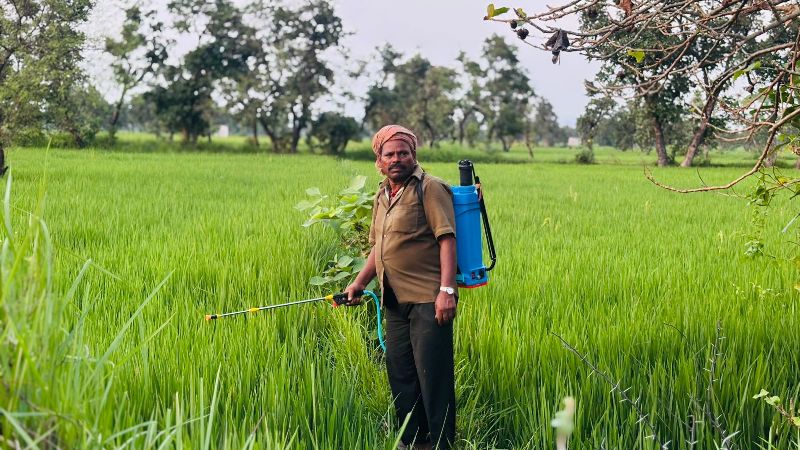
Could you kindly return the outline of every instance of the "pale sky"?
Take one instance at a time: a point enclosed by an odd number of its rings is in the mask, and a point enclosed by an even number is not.
[[[455,67],[457,54],[463,50],[473,59],[479,60],[483,41],[493,33],[498,33],[520,50],[517,54],[523,68],[531,78],[535,92],[552,104],[561,124],[573,126],[588,101],[583,86],[583,80],[593,78],[598,66],[576,53],[562,53],[560,64],[552,65],[550,53],[529,47],[521,42],[505,24],[482,21],[488,0],[406,0],[402,1],[376,0],[335,0],[337,14],[342,18],[345,29],[353,33],[344,44],[353,59],[375,60],[375,48],[388,43],[407,56],[419,52],[434,64]],[[126,2],[117,0],[98,0],[87,30],[90,47],[102,47],[101,36],[115,33],[124,18],[123,9]],[[108,82],[108,59],[91,50],[87,55],[89,71],[94,74],[102,92],[114,91],[113,85]],[[495,3],[497,7],[504,6],[521,7],[530,12],[545,6],[539,0],[511,4]],[[359,118],[363,115],[363,105],[346,105],[347,112]],[[542,37],[532,32],[529,38],[541,42]],[[364,86],[351,86],[354,91],[364,90]],[[575,28],[573,22],[562,25],[569,29]]]

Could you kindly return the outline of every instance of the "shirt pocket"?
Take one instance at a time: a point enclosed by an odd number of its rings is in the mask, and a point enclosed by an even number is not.
[[[390,210],[388,219],[390,224],[390,230],[401,233],[413,233],[419,230],[419,213],[418,208],[411,206],[404,206],[398,205]]]

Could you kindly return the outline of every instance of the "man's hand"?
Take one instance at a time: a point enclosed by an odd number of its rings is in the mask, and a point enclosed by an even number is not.
[[[440,326],[454,319],[456,315],[456,302],[455,295],[440,291],[435,300],[435,318]]]
[[[344,293],[348,293],[348,300],[347,305],[357,305],[361,303],[361,295],[356,295],[353,293],[363,291],[365,288],[365,286],[354,282],[345,288]]]

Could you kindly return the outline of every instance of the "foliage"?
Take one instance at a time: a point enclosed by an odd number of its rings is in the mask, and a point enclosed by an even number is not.
[[[456,103],[453,99],[457,86],[454,70],[446,67],[436,66],[418,53],[401,64],[402,55],[390,46],[385,46],[380,51],[380,56],[383,62],[379,81],[370,86],[367,95],[364,120],[375,130],[389,123],[401,123],[415,131],[422,142],[432,147],[437,147],[439,141],[450,136],[454,125],[453,119]]]
[[[340,240],[339,245],[344,253],[335,255],[333,259],[326,264],[326,268],[322,275],[313,277],[310,282],[313,285],[331,285],[343,287],[354,277],[363,266],[369,251],[369,228],[371,223],[373,202],[375,192],[366,188],[366,176],[357,176],[351,181],[349,186],[341,191],[329,202],[329,196],[323,195],[317,187],[307,189],[306,194],[312,198],[298,203],[294,208],[308,213],[309,217],[303,224],[304,227],[310,227],[316,224],[322,224],[335,230]]]
[[[532,123],[532,129],[537,139],[543,143],[543,145],[550,147],[557,143],[562,145],[566,143],[567,138],[564,132],[558,123],[556,115],[551,104],[546,99],[540,99],[535,106],[535,111]]]
[[[595,157],[593,149],[590,147],[586,147],[578,152],[575,156],[575,161],[579,164],[595,164]]]
[[[502,144],[504,151],[508,151],[513,141],[519,138],[524,132],[530,104],[535,95],[528,76],[519,66],[519,62],[512,47],[500,35],[493,35],[486,39],[483,49],[483,60],[486,65],[482,69],[485,75],[485,86],[487,94],[483,111],[486,118],[487,138],[490,142],[496,137]]]
[[[761,389],[759,393],[753,396],[752,398],[757,400],[762,399],[766,404],[770,406],[785,419],[788,424],[789,424],[800,431],[800,416],[796,410],[794,398],[791,400],[787,410],[782,399],[778,396],[771,396],[767,390]]]
[[[592,94],[623,99],[643,116],[637,127],[648,130],[650,142],[642,148],[656,147],[659,166],[671,163],[666,148],[671,145],[685,147],[685,151],[671,152],[686,155],[681,166],[690,167],[699,149],[714,132],[737,130],[728,120],[742,111],[726,103],[720,114],[718,106],[726,91],[740,97],[741,89],[735,82],[749,68],[761,67],[753,60],[759,53],[774,58],[794,40],[786,30],[797,25],[785,26],[796,18],[794,6],[784,5],[782,1],[765,1],[750,6],[730,1],[723,2],[682,0],[656,1],[641,8],[638,2],[628,0],[612,5],[594,0],[580,0],[550,8],[545,11],[523,14],[511,19],[498,14],[490,15],[484,19],[510,24],[513,31],[523,40],[528,36],[528,28],[549,33],[549,38],[543,45],[529,44],[553,52],[553,63],[558,62],[560,52],[570,49],[602,64],[593,82],[586,82]],[[695,121],[685,142],[676,143],[667,127],[690,118]],[[576,31],[560,29],[556,21],[566,17],[578,19],[581,25]],[[771,15],[777,20],[768,26],[762,26],[765,18]]]
[[[244,12],[227,0],[208,2],[201,0],[176,0],[169,5],[172,12],[184,18],[176,24],[179,30],[187,30],[193,26],[200,26],[201,44],[189,52],[178,64],[162,66],[161,74],[165,83],[156,85],[145,97],[154,103],[156,112],[168,131],[181,133],[183,143],[195,144],[200,136],[210,135],[209,122],[213,109],[212,95],[215,91],[216,85],[220,80],[242,76],[250,70],[248,63],[258,54],[259,47],[253,39],[254,28],[244,23]]]
[[[47,118],[57,129],[63,130],[71,136],[69,142],[65,142],[60,146],[82,148],[92,144],[97,133],[102,127],[104,118],[110,115],[111,107],[95,87],[87,81],[82,73],[68,73],[50,82],[48,97],[56,100],[49,107]]]
[[[638,146],[642,141],[637,138],[637,125],[638,115],[634,105],[620,105],[606,97],[593,99],[590,103],[591,106],[594,101],[607,101],[607,110],[599,119],[595,126],[593,142],[602,146],[611,146],[623,151],[626,151]],[[644,141],[645,148],[650,148],[651,141]],[[583,120],[579,117],[579,123]],[[668,131],[667,135],[672,136]]]
[[[309,155],[219,154],[178,148],[173,152],[132,154],[93,148],[80,152],[52,149],[46,159],[42,149],[14,149],[14,189],[10,207],[13,230],[19,239],[36,204],[47,167],[46,218],[54,248],[51,287],[62,312],[48,329],[52,345],[34,346],[26,370],[25,399],[37,407],[10,409],[5,388],[0,386],[1,404],[34,440],[56,427],[38,446],[50,439],[62,448],[203,448],[326,449],[396,449],[389,390],[379,349],[368,340],[375,321],[357,320],[368,308],[333,309],[323,304],[303,305],[225,322],[204,323],[202,315],[325,295],[331,291],[307,283],[336,252],[334,231],[325,226],[299,227],[308,215],[293,209],[312,182],[332,198],[356,174],[368,175],[367,187],[379,180],[372,160],[347,160]],[[734,440],[738,449],[757,448],[776,418],[762,403],[749,399],[763,386],[786,401],[797,396],[796,358],[800,335],[774,332],[800,327],[794,266],[736,257],[743,249],[741,203],[732,197],[666,195],[641,180],[642,154],[595,147],[599,166],[568,165],[575,152],[567,149],[537,149],[537,164],[487,164],[479,167],[495,235],[503,257],[487,287],[462,292],[456,334],[458,445],[464,448],[554,449],[556,436],[550,425],[564,395],[574,394],[578,405],[569,448],[656,449],[635,424],[638,419],[610,388],[546,333],[557,331],[616,378],[624,380],[633,400],[640,396],[660,430],[677,430],[670,448],[688,450],[689,430],[683,420],[699,393],[695,379],[710,358],[709,344],[717,317],[726,324],[725,359],[719,367],[715,407],[739,433]],[[114,375],[78,389],[71,374],[90,372],[150,292],[174,269],[174,273],[135,319],[103,367]],[[753,160],[751,154],[740,151],[714,155],[715,161],[739,166],[703,168],[705,180],[727,179]],[[27,344],[43,329],[42,314],[14,316]],[[428,172],[454,182],[458,177],[455,164],[421,159]],[[786,224],[795,213],[784,195],[775,198],[769,216]],[[697,425],[694,450],[716,448],[711,424]],[[4,423],[2,447],[27,447],[21,434]],[[796,435],[782,431],[771,438],[774,448],[796,448]],[[662,170],[678,184],[697,179],[693,171]],[[69,303],[64,298],[89,257],[93,260]],[[19,281],[42,273],[44,263],[16,271]],[[761,299],[756,291],[735,289],[753,282],[775,293]],[[5,304],[16,314],[30,304],[11,296]],[[517,146],[499,156],[527,158],[525,150]],[[767,246],[779,246],[779,235],[765,233]],[[60,345],[73,329],[77,345]],[[45,383],[34,383],[34,361]],[[120,144],[135,137],[120,132]],[[213,143],[245,142],[241,137]]]
[[[358,134],[360,130],[359,124],[354,118],[333,112],[324,112],[313,123],[309,136],[317,139],[319,145],[325,152],[338,155],[343,153],[349,141],[354,139]]]
[[[121,89],[109,121],[109,135],[114,140],[121,113],[129,91],[144,81],[149,76],[154,74],[166,60],[168,56],[168,48],[172,43],[163,36],[164,23],[156,19],[156,10],[150,10],[142,13],[140,6],[132,6],[125,11],[126,18],[122,28],[120,36],[116,39],[108,37],[105,42],[105,51],[114,58],[111,66],[115,80]]]
[[[12,2],[0,8],[0,46],[3,50],[0,55],[0,161],[3,154],[3,148],[19,131],[32,128],[43,128],[47,125],[67,126],[78,142],[83,143],[91,132],[80,123],[83,112],[73,110],[82,105],[78,97],[85,91],[84,78],[77,65],[81,60],[80,51],[84,41],[84,35],[80,28],[89,15],[92,5],[89,0],[29,0],[22,2]]]
[[[334,82],[334,75],[328,55],[329,51],[336,49],[345,34],[340,17],[336,15],[333,4],[326,0],[307,0],[293,6],[272,2],[258,1],[252,7],[259,27],[265,30],[258,36],[261,45],[258,63],[253,65],[247,75],[239,79],[236,100],[245,114],[253,114],[271,140],[273,151],[296,153],[301,136],[312,124],[312,110],[316,103],[329,92]]]

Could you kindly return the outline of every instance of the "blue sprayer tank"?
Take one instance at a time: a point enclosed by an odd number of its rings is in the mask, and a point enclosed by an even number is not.
[[[468,160],[463,160],[458,162],[460,175],[460,185],[452,187],[456,226],[457,261],[458,265],[456,279],[459,287],[468,288],[474,288],[486,285],[488,281],[488,272],[495,266],[496,258],[494,246],[479,179],[475,174],[472,162]],[[482,256],[482,224],[487,240],[491,262],[489,267],[485,267]]]

